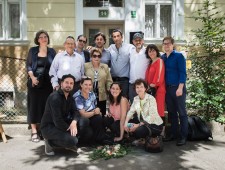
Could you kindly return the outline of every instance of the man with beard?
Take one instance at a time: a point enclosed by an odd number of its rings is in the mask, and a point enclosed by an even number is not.
[[[149,60],[146,56],[145,54],[145,50],[146,50],[144,46],[143,34],[142,32],[138,32],[133,35],[133,41],[132,41],[135,47],[136,48],[132,48],[130,52],[130,69],[129,78],[130,76],[129,83],[129,99],[132,104],[134,98],[137,94],[135,91],[134,86],[134,82],[138,79],[143,78],[141,79],[145,79],[145,76],[146,70],[149,64]]]
[[[75,78],[70,74],[62,76],[62,77],[59,91],[54,91],[48,98],[45,109],[42,119],[41,124],[41,130],[42,134],[45,139],[45,151],[46,155],[54,155],[53,147],[62,147],[75,152],[77,151],[76,144],[78,143],[77,134],[77,123],[80,119],[80,115],[76,108],[74,101],[70,93],[72,90],[75,82]]]

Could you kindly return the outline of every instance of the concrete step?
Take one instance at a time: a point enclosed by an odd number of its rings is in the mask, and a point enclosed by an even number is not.
[[[31,134],[31,130],[28,130],[28,125],[26,124],[4,124],[2,125],[4,129],[6,135],[12,137],[30,136]]]

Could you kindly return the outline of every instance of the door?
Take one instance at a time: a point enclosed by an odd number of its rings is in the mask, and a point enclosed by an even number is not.
[[[123,24],[118,23],[112,24],[106,23],[102,24],[104,23],[97,24],[99,23],[89,23],[84,25],[84,30],[85,30],[84,32],[88,39],[87,45],[95,46],[94,39],[95,34],[99,32],[101,32],[106,35],[106,41],[105,48],[108,48],[109,45],[113,43],[112,37],[111,34],[114,29],[119,29],[123,31]]]

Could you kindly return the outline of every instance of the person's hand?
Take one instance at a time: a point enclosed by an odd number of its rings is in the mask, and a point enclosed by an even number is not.
[[[124,126],[124,130],[127,132],[129,132],[129,128],[127,127],[127,123],[125,123]]]
[[[157,85],[154,84],[150,84],[150,87],[155,87]]]
[[[61,87],[58,85],[59,86],[55,86],[54,89],[56,91]]]
[[[115,137],[114,140],[116,142],[120,141],[124,138],[122,137]]]
[[[183,92],[183,89],[182,88],[178,88],[176,92],[176,96],[182,96]]]
[[[38,82],[37,77],[33,76],[32,78],[31,76],[32,84],[33,88],[34,86],[38,85],[39,81]]]
[[[96,115],[101,114],[100,109],[98,107],[94,109],[94,115]]]
[[[86,50],[87,49],[89,52],[92,48],[92,46],[87,46]]]
[[[139,124],[133,124],[133,126],[129,128],[129,132],[134,132],[139,126]]]
[[[71,136],[76,136],[77,134],[77,122],[74,120],[73,120],[70,125],[68,129],[67,130],[67,131],[70,130]]]

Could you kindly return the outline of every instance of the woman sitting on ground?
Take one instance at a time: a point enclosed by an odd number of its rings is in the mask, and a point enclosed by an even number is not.
[[[134,84],[134,87],[138,95],[135,97],[130,109],[127,115],[125,122],[124,129],[128,132],[133,132],[134,137],[137,139],[144,138],[149,135],[153,137],[159,136],[161,134],[163,127],[163,122],[157,111],[157,107],[155,98],[153,96],[146,93],[147,87],[148,87],[146,82],[142,79],[137,79]],[[137,113],[137,116],[139,123],[136,123],[128,124],[129,120],[132,118],[135,113]],[[151,130],[151,134],[150,135],[149,129]]]
[[[87,122],[91,128],[90,129],[93,133],[93,137],[95,142],[100,143],[102,143],[105,138],[105,134],[103,124],[103,119],[101,115],[100,109],[97,106],[96,108],[97,103],[95,94],[91,91],[92,89],[92,79],[89,77],[83,77],[80,83],[81,89],[76,92],[73,96],[74,100],[75,98],[75,102],[77,109],[78,109],[81,116],[82,121]],[[86,134],[81,134],[82,137],[85,138]],[[88,133],[90,133],[89,130]],[[84,141],[87,142],[89,141]]]
[[[124,124],[126,116],[126,114],[129,108],[129,104],[127,98],[123,97],[122,94],[122,89],[121,85],[117,82],[113,82],[110,87],[109,98],[109,111],[108,115],[104,118],[104,125],[110,129],[116,137],[114,139],[115,142],[120,141],[123,139],[124,133]]]

